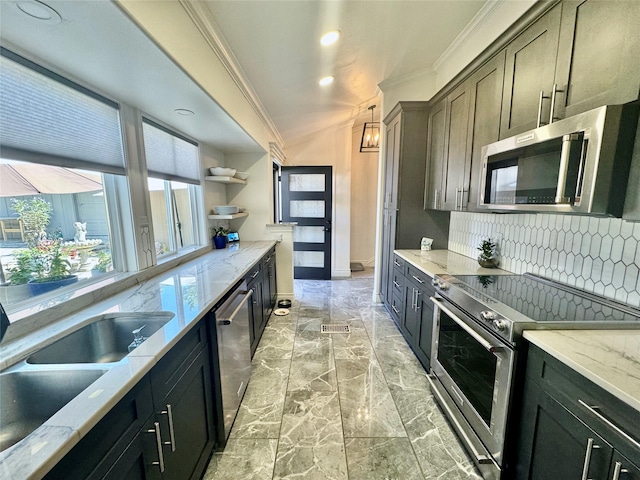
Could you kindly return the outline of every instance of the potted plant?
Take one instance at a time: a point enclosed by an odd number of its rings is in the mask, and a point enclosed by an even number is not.
[[[476,248],[480,251],[480,255],[478,257],[478,262],[482,267],[487,268],[495,268],[498,266],[499,262],[496,251],[496,244],[491,238],[487,238],[481,242],[481,244]]]
[[[79,277],[70,274],[71,265],[67,258],[68,254],[67,249],[63,247],[60,237],[53,240],[44,240],[39,242],[38,246],[32,254],[31,264],[33,273],[33,278],[28,283],[32,295],[39,295],[77,282]]]
[[[226,247],[228,239],[227,236],[229,230],[223,227],[217,227],[211,229],[213,242],[215,249],[222,249]]]
[[[0,286],[0,303],[4,305],[9,305],[17,303],[30,297],[30,289],[27,282],[32,279],[33,275],[32,261],[34,253],[32,249],[24,249],[13,252],[14,264],[8,267],[7,271],[8,275],[6,284]]]

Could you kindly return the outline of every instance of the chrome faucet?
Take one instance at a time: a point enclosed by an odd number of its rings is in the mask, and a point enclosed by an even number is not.
[[[144,325],[136,329],[132,330],[133,337],[133,341],[129,344],[128,349],[129,352],[133,351],[134,349],[144,342],[147,338],[142,335],[141,332],[146,326],[147,325]]]

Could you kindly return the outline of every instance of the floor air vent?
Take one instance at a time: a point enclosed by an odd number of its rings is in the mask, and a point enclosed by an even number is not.
[[[321,327],[321,333],[350,333],[350,327],[347,325],[332,325],[322,324]]]

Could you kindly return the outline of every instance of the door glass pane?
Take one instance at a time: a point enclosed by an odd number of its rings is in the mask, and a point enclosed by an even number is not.
[[[290,217],[324,218],[325,214],[325,202],[322,200],[292,200],[290,203]]]
[[[289,191],[306,192],[321,192],[325,190],[325,174],[291,174],[289,177]]]
[[[294,251],[294,267],[303,267],[324,268],[324,253],[315,251]]]
[[[324,243],[325,234],[324,233],[324,227],[318,226],[296,226],[293,231],[293,241],[296,242],[319,243]]]

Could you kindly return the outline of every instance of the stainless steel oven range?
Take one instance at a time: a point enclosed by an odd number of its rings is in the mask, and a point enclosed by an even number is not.
[[[471,276],[437,275],[432,282],[437,292],[432,299],[434,306],[434,325],[430,382],[434,393],[485,479],[506,479],[505,441],[508,434],[509,407],[514,393],[514,379],[516,374],[523,329],[640,328],[640,312],[632,308],[583,291],[530,274],[519,275]]]

